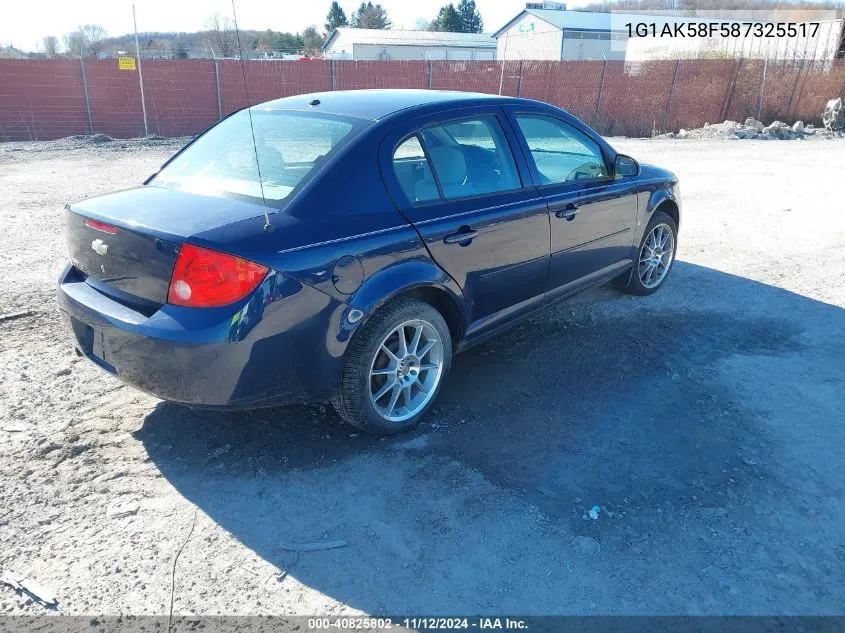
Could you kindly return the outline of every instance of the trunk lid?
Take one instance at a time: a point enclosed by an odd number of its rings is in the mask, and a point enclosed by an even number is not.
[[[142,186],[82,201],[68,208],[66,220],[68,249],[73,265],[85,274],[90,285],[119,299],[140,304],[162,304],[166,302],[171,275],[181,244],[191,236],[232,223],[263,216],[262,205],[225,198],[204,196],[152,186]],[[85,223],[87,218],[115,227],[98,226],[96,222]]]

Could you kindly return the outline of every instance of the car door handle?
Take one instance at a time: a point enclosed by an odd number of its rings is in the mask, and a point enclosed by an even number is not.
[[[577,205],[573,203],[568,203],[563,207],[557,210],[555,214],[556,218],[564,218],[568,221],[572,221],[579,212]]]
[[[478,231],[473,230],[467,226],[462,226],[458,232],[448,235],[443,238],[444,243],[449,244],[459,244],[463,246],[468,245],[471,241],[474,238],[478,235]]]

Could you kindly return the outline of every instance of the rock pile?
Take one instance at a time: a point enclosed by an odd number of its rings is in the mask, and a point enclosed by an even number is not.
[[[753,118],[747,118],[743,124],[728,120],[722,123],[711,125],[707,124],[702,128],[690,130],[681,129],[678,133],[669,133],[658,136],[657,138],[700,139],[726,139],[730,138],[772,140],[788,140],[801,139],[816,132],[814,126],[810,125],[805,126],[802,121],[798,121],[792,126],[780,121],[775,121],[766,126],[761,122]]]
[[[822,117],[824,125],[827,131],[834,133],[839,131],[845,128],[845,108],[843,108],[843,101],[841,97],[836,99],[832,99],[827,102],[825,110]]]

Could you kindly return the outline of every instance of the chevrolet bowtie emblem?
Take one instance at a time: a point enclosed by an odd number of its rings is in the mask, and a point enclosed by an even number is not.
[[[97,254],[102,256],[107,254],[108,249],[108,245],[100,239],[96,239],[91,243],[91,247]]]

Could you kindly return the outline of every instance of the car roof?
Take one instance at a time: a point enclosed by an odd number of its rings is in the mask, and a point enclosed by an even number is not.
[[[416,89],[370,89],[362,90],[335,91],[305,94],[278,99],[253,106],[255,110],[289,110],[319,112],[376,121],[401,111],[432,105],[466,106],[523,101],[515,98],[481,93]],[[315,101],[319,101],[317,105],[310,105]]]

